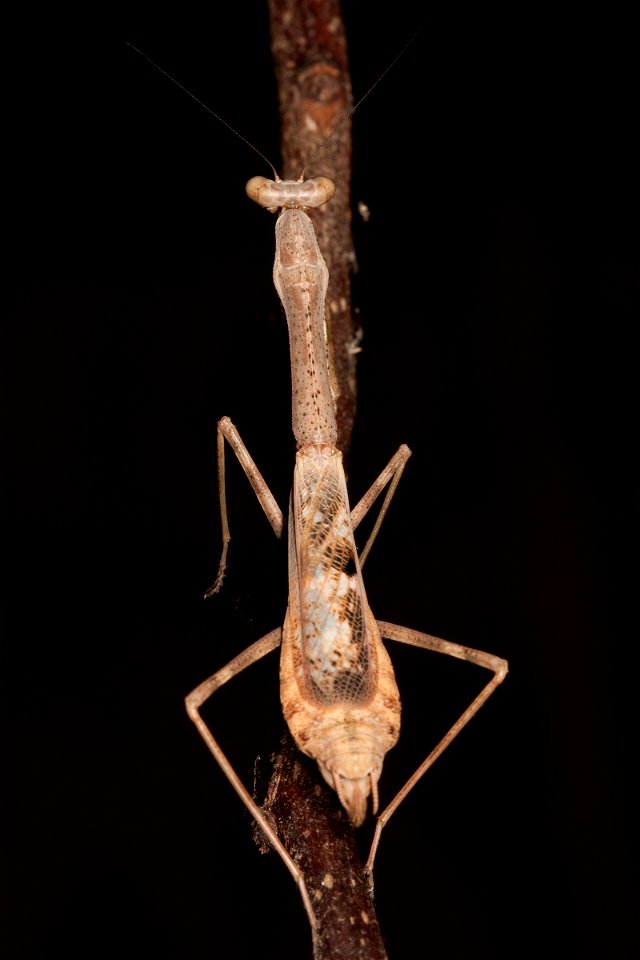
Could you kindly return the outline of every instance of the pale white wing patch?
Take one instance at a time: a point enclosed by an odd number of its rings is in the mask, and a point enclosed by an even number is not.
[[[375,652],[366,635],[366,620],[364,612],[367,602],[362,583],[350,521],[350,514],[340,454],[329,447],[309,455],[299,453],[296,492],[301,512],[296,516],[301,620],[296,674],[301,687],[312,700],[327,705],[361,705],[371,699],[375,688],[377,674]]]

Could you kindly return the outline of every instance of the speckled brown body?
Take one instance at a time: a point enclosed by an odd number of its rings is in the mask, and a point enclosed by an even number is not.
[[[270,209],[283,206],[276,225],[274,280],[288,322],[292,377],[292,426],[298,446],[289,518],[289,605],[283,629],[281,664],[281,699],[285,718],[299,748],[317,761],[324,778],[334,788],[354,825],[364,821],[369,794],[377,810],[377,786],[385,754],[399,738],[400,700],[392,668],[367,600],[354,538],[342,457],[337,447],[336,400],[330,380],[325,316],[328,273],[312,224],[303,207],[322,204],[333,195],[333,184],[325,178],[302,182],[270,181],[260,177],[251,179],[246,190],[255,201]]]
[[[377,786],[385,755],[399,737],[401,706],[393,669],[367,601],[352,530],[341,453],[329,445],[310,445],[297,453],[289,528],[289,604],[283,630],[280,676],[283,713],[298,747],[316,760],[325,779],[334,788],[355,826],[365,819],[368,796],[372,794],[373,810],[377,810]]]

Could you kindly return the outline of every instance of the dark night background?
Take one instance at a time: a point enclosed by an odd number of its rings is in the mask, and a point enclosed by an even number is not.
[[[218,599],[201,600],[219,561],[214,424],[225,413],[233,418],[281,504],[286,503],[293,462],[286,327],[271,281],[274,220],[244,198],[247,177],[268,172],[257,157],[123,44],[133,41],[278,163],[278,131],[266,12],[261,3],[219,7],[207,22],[183,13],[129,21],[9,30],[5,197],[10,311],[4,330],[6,506],[2,691],[6,711],[3,930],[7,957],[218,956],[309,957],[305,916],[293,883],[278,858],[257,853],[248,818],[185,715],[183,698],[199,681],[282,620],[286,603],[286,550],[276,542],[235,462],[228,469],[232,541],[228,579]],[[638,253],[637,57],[629,21],[534,13],[428,15],[422,34],[354,118],[354,199],[371,207],[371,221],[355,226],[360,270],[353,287],[364,333],[349,481],[354,503],[402,441],[415,451],[364,575],[375,615],[504,656],[512,668],[506,683],[416,789],[384,832],[375,878],[379,917],[391,959],[542,956],[630,958],[638,898],[634,800],[636,671],[635,564]],[[403,737],[386,762],[380,791],[384,802],[467,703],[482,679],[471,667],[394,645],[391,650],[404,703]],[[275,655],[219,693],[208,717],[248,785],[265,775],[281,730]],[[354,92],[361,96],[423,19],[424,5],[395,1],[393,22],[346,3]]]

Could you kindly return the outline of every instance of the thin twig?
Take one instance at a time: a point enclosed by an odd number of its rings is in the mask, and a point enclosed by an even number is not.
[[[327,174],[338,186],[333,202],[310,212],[321,249],[329,269],[328,324],[335,378],[339,392],[337,417],[340,449],[348,450],[356,407],[355,338],[350,301],[350,279],[355,263],[351,234],[350,185],[351,145],[350,119],[338,126],[351,109],[352,99],[344,28],[337,0],[318,0],[312,3],[295,0],[270,0],[272,46],[281,107],[283,171],[284,178],[297,178],[320,143],[338,128],[319,156],[304,171],[306,177]],[[355,832],[333,792],[318,776],[317,767],[300,754],[287,732],[275,763],[264,809],[283,842],[302,870],[318,922],[313,960],[386,960],[386,954],[363,866],[357,850]]]

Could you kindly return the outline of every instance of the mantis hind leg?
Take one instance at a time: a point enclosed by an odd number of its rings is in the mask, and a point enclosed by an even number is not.
[[[409,778],[378,818],[366,866],[367,871],[371,876],[374,861],[383,828],[419,780],[484,704],[508,674],[508,661],[491,654],[445,640],[408,628],[385,622],[377,621],[381,635],[388,639],[444,654],[475,664],[492,672],[492,677],[426,758]]]
[[[282,638],[282,628],[277,628],[261,638],[200,684],[185,699],[187,712],[208,748],[239,797],[262,830],[271,845],[280,856],[297,884],[309,919],[314,937],[317,923],[311,902],[301,871],[280,840],[264,814],[240,779],[200,714],[200,708],[221,686],[279,646]]]

